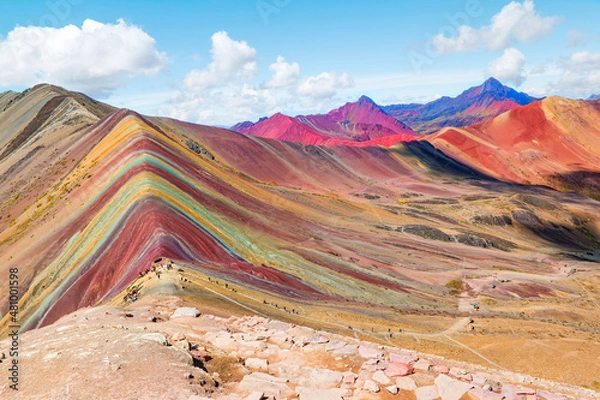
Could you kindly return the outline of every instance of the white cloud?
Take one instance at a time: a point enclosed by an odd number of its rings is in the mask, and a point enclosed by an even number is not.
[[[436,52],[443,54],[477,50],[484,47],[491,51],[495,51],[505,49],[515,43],[520,42],[528,42],[542,38],[548,35],[559,21],[560,17],[542,17],[536,12],[534,0],[524,0],[523,3],[513,1],[507,5],[498,13],[492,17],[491,24],[477,29],[465,25],[458,28],[458,37],[447,37],[441,33],[434,36],[433,41],[433,46]]]
[[[246,41],[236,41],[231,39],[226,31],[219,31],[212,35],[212,46],[211,51],[212,57],[212,61],[204,70],[193,70],[185,77],[184,86],[189,89],[199,90],[216,87],[226,83],[233,77],[242,78],[253,78],[258,72],[256,54],[256,50],[248,45]]]
[[[433,44],[434,50],[438,53],[445,54],[477,50],[481,45],[482,41],[481,32],[469,26],[463,25],[458,28],[458,36],[454,38],[439,34],[435,35],[433,39]]]
[[[141,75],[152,76],[167,66],[167,56],[155,48],[155,40],[141,29],[136,26],[128,24],[121,19],[115,24],[104,24],[87,18],[81,28],[71,25],[60,28],[39,27],[35,26],[23,27],[18,26],[0,41],[0,86],[29,86],[43,82],[52,83],[96,95],[107,94],[123,84],[125,80]]]
[[[210,125],[231,125],[244,120],[255,120],[261,117],[271,115],[282,110],[291,114],[296,111],[306,112],[331,105],[338,90],[352,85],[352,79],[345,73],[339,75],[334,72],[327,72],[302,80],[298,62],[288,62],[281,54],[268,68],[272,74],[265,79],[258,75],[258,62],[257,51],[246,42],[231,39],[226,31],[221,31],[212,35],[211,62],[203,69],[190,71],[182,82],[179,92],[158,109],[158,113],[179,119]]]
[[[274,72],[273,76],[271,80],[265,83],[265,87],[275,88],[282,87],[290,86],[295,84],[298,82],[300,75],[300,69],[299,64],[295,62],[291,64],[286,62],[284,57],[278,55],[277,61],[269,66],[269,70]]]
[[[586,97],[592,94],[600,93],[600,53],[591,53],[587,51],[573,53],[569,58],[563,58],[557,63],[561,71],[561,75],[558,81],[550,85],[552,90],[565,95],[578,96]]]
[[[488,76],[492,76],[504,82],[513,83],[517,86],[519,86],[526,80],[524,68],[526,60],[525,55],[517,49],[513,48],[509,48],[504,51],[503,55],[489,64],[486,73]]]
[[[314,98],[325,98],[334,96],[337,92],[338,89],[348,88],[353,86],[353,80],[346,72],[338,76],[335,72],[324,72],[318,75],[310,77],[305,80],[299,85],[297,90],[299,94],[308,96]]]

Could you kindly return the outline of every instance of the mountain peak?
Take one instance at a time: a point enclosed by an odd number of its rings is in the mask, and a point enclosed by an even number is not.
[[[363,95],[358,99],[357,103],[360,104],[371,104],[376,105],[376,103],[369,97],[365,95]]]
[[[501,90],[502,89],[507,87],[504,85],[494,77],[489,77],[482,85],[482,92],[489,92]]]

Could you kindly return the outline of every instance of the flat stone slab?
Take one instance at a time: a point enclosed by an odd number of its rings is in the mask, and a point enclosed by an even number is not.
[[[305,344],[321,344],[328,343],[329,339],[326,335],[322,334],[317,334],[309,338],[306,338],[304,341]]]
[[[431,362],[428,360],[424,359],[420,359],[413,364],[413,368],[416,370],[428,372],[431,367]]]
[[[400,377],[396,379],[396,385],[399,389],[409,391],[413,391],[417,389],[417,386],[415,382],[412,378],[408,377]]]
[[[383,385],[390,385],[392,382],[388,376],[383,372],[383,371],[379,370],[372,374],[372,379],[376,382]]]
[[[417,398],[417,400],[434,400],[438,398],[439,394],[436,386],[423,386],[425,387],[420,387],[415,390],[415,394]]]
[[[332,340],[326,344],[326,351],[331,351],[343,348],[347,343],[343,341],[339,340]]]
[[[382,351],[373,347],[368,346],[364,345],[360,345],[358,349],[359,355],[364,358],[370,359],[371,358],[379,358],[383,355]]]
[[[415,356],[410,354],[402,353],[391,353],[389,354],[390,362],[392,363],[399,362],[407,364],[413,363],[417,361],[418,357]]]
[[[435,384],[442,400],[458,400],[466,393],[473,388],[472,384],[456,380],[446,375],[440,374],[435,380]]]
[[[311,381],[315,384],[317,389],[326,389],[335,388],[339,386],[343,378],[343,374],[340,372],[326,369],[316,368],[311,373]]]

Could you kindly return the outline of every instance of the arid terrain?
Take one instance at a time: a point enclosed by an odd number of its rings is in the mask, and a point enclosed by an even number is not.
[[[4,382],[0,389],[0,394],[17,399],[87,399],[92,398],[200,400],[214,398],[235,400],[246,399],[391,399],[395,398],[414,399],[517,399],[529,395],[548,400],[572,398],[597,398],[597,392],[489,367],[455,361],[402,348],[390,342],[381,345],[377,334],[364,339],[329,333],[274,319],[242,311],[231,314],[229,309],[220,307],[214,310],[220,315],[206,314],[197,309],[185,295],[186,285],[192,280],[185,268],[176,264],[171,268],[161,267],[134,281],[128,290],[138,290],[140,298],[134,302],[115,301],[109,304],[83,309],[63,317],[50,326],[27,332],[22,336],[21,365],[24,389],[15,396]],[[218,288],[213,294],[231,303],[231,297]],[[6,350],[8,341],[0,342],[0,351]],[[457,337],[455,333],[448,332],[448,336]]]

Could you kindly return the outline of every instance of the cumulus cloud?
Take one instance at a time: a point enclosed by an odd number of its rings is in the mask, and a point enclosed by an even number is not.
[[[282,111],[290,113],[300,110],[304,113],[307,108],[328,107],[340,89],[352,86],[352,80],[348,74],[344,73],[340,75],[334,72],[328,72],[302,79],[298,62],[288,62],[281,54],[268,67],[270,74],[259,77],[259,60],[257,50],[244,41],[238,41],[230,38],[227,32],[221,31],[212,35],[211,61],[204,69],[190,71],[182,82],[179,92],[170,99],[158,112],[175,118],[204,124],[229,126],[244,120],[253,120]]]
[[[346,72],[338,76],[335,72],[324,72],[316,76],[312,76],[300,83],[297,90],[299,94],[309,96],[313,98],[325,98],[334,96],[337,92],[340,89],[352,87],[354,83],[351,77]]]
[[[600,93],[600,53],[593,53],[586,51],[581,51],[573,54],[569,57],[562,58],[558,63],[561,73],[559,80],[551,85],[551,90],[567,95],[588,97],[591,94]]]
[[[280,111],[292,114],[297,111],[306,112],[307,110],[320,112],[331,109],[340,90],[353,85],[352,79],[345,73],[327,72],[302,79],[298,62],[289,62],[281,55],[267,67],[270,73],[265,76],[259,75],[259,60],[256,49],[252,47],[246,42],[232,39],[226,31],[220,31],[212,35],[211,61],[204,69],[190,71],[182,82],[179,91],[158,109],[158,113],[179,119],[210,125],[230,126],[243,120],[256,120],[260,117],[268,116]]]
[[[274,88],[290,86],[295,84],[298,82],[300,75],[300,66],[295,62],[291,64],[286,62],[284,57],[278,55],[277,61],[269,66],[269,70],[274,73],[272,79],[265,83],[265,87]]]
[[[519,86],[526,80],[524,68],[526,60],[525,55],[517,49],[513,48],[509,48],[504,51],[503,55],[489,64],[486,70],[486,75],[495,77],[504,82],[512,83]]]
[[[189,89],[199,90],[216,87],[229,81],[232,77],[245,78],[250,78],[254,76],[258,73],[256,50],[248,45],[246,41],[236,41],[231,39],[226,31],[219,31],[212,35],[212,46],[211,51],[212,57],[212,61],[204,70],[193,70],[185,77],[184,86]]]
[[[503,50],[517,42],[528,42],[542,38],[548,35],[559,22],[560,18],[555,16],[543,17],[536,12],[534,0],[525,0],[521,3],[513,1],[507,5],[498,13],[492,17],[491,24],[477,29],[464,25],[458,28],[458,37],[448,37],[441,33],[434,36],[433,41],[433,46],[436,52],[443,54],[478,50],[483,47],[491,51]]]
[[[87,18],[81,28],[71,25],[60,28],[29,26],[14,28],[4,39],[0,39],[0,86],[30,86],[42,82],[46,82],[64,86],[70,89],[84,91],[93,95],[107,94],[123,84],[126,80],[139,75],[151,76],[164,69],[167,64],[167,55],[157,50],[155,40],[140,28],[129,24],[121,19],[115,24],[105,24]]]

